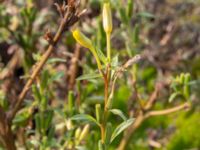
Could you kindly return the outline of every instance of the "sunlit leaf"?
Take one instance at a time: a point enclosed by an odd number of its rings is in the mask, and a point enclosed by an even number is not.
[[[89,74],[86,74],[78,77],[76,80],[80,81],[81,80],[88,80],[102,77],[102,75],[98,73],[93,73]]]
[[[71,120],[81,121],[85,121],[92,122],[98,125],[99,125],[99,124],[96,119],[89,115],[85,114],[80,114],[76,115],[72,117],[71,116]]]
[[[117,126],[113,133],[111,138],[111,142],[121,133],[127,128],[134,122],[134,119],[132,118],[130,119],[129,119],[123,122],[119,125]]]
[[[114,114],[119,116],[125,121],[128,119],[126,117],[121,110],[117,109],[112,109],[108,111],[112,112]]]

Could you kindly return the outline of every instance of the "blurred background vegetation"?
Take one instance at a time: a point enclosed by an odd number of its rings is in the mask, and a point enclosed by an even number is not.
[[[185,101],[178,97],[173,102],[168,101],[173,89],[170,85],[171,80],[182,73],[190,73],[192,80],[190,83],[191,93],[187,100],[192,103],[192,108],[188,111],[181,111],[165,116],[158,116],[147,119],[134,133],[126,150],[142,150],[155,149],[178,150],[200,150],[200,103],[199,98],[200,94],[200,0],[133,0],[132,11],[128,11],[130,7],[131,0],[111,0],[113,18],[114,30],[111,37],[112,45],[112,54],[114,57],[116,65],[122,64],[135,55],[139,54],[144,57],[139,63],[134,65],[118,80],[114,96],[114,102],[113,107],[122,110],[128,116],[135,116],[139,107],[134,94],[135,90],[132,84],[132,79],[136,78],[136,87],[143,104],[153,91],[157,82],[161,82],[163,85],[159,92],[158,100],[154,108],[159,109],[170,108]],[[94,72],[95,68],[94,61],[87,49],[80,47],[73,38],[71,32],[66,32],[50,58],[28,94],[23,108],[14,119],[12,128],[17,134],[15,135],[18,140],[17,144],[19,148],[38,149],[63,149],[73,144],[74,136],[75,132],[79,127],[83,128],[86,123],[72,122],[67,119],[78,112],[94,115],[94,108],[96,103],[103,103],[103,81],[95,79],[81,81],[75,80],[81,75]],[[62,3],[62,0],[26,0],[8,0],[0,2],[0,104],[6,111],[10,103],[13,103],[22,89],[25,82],[29,77],[29,73],[35,62],[39,61],[48,43],[43,36],[47,30],[51,30],[53,35],[57,30],[59,15],[54,5],[55,2]],[[98,48],[105,52],[106,44],[106,40],[102,25],[102,1],[98,0],[81,0],[79,10],[87,9],[86,13],[75,26],[79,28],[92,39]],[[96,141],[98,141],[100,135],[95,130],[95,126],[91,125],[91,129],[90,133],[81,143],[77,149],[98,149]],[[112,145],[110,149],[116,149],[122,137],[122,134]],[[120,119],[115,116],[111,116],[113,122],[120,122]],[[49,121],[41,122],[49,117]],[[72,104],[68,103],[71,99]]]

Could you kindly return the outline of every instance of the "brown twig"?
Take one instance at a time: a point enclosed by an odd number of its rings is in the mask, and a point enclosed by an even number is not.
[[[149,99],[144,107],[144,110],[146,111],[140,110],[133,124],[128,128],[127,128],[121,141],[118,147],[118,150],[125,150],[132,136],[135,131],[144,121],[150,117],[156,116],[165,115],[176,112],[183,109],[191,107],[189,106],[191,105],[187,102],[184,103],[180,105],[176,106],[175,107],[163,110],[150,110],[154,105],[157,99],[159,91],[160,90],[162,86],[161,84],[157,84],[155,89],[153,93],[151,95]]]
[[[151,111],[146,114],[145,115],[144,117],[145,119],[150,117],[155,116],[165,115],[176,112],[180,110],[189,108],[190,106],[191,105],[187,102],[185,103],[184,103],[180,105],[176,106],[172,108],[161,110],[159,110]]]
[[[72,8],[73,7],[69,6],[68,5],[67,10],[62,20],[59,28],[56,34],[52,40],[52,41],[49,45],[48,49],[47,50],[42,57],[41,61],[37,64],[31,75],[29,79],[25,85],[17,100],[12,109],[7,113],[9,121],[11,121],[14,117],[20,108],[23,101],[28,91],[36,78],[43,67],[50,56],[56,45],[61,37],[62,34],[69,26],[66,25],[71,25],[73,24],[69,22],[72,21],[74,17],[72,16],[75,14],[71,14]],[[72,22],[74,23],[78,20],[74,21]]]
[[[149,118],[150,117],[164,115],[166,115],[179,111],[190,107],[190,104],[187,102],[184,103],[178,106],[175,106],[175,107],[163,110],[156,111],[155,109],[155,111],[151,111],[146,113],[143,113],[142,110],[136,118],[134,122],[126,131],[123,138],[122,139],[119,145],[117,150],[125,150],[131,137],[135,131],[144,121],[145,120]]]
[[[54,48],[60,39],[64,31],[68,30],[70,26],[77,22],[80,17],[82,13],[78,13],[76,9],[75,0],[69,0],[67,5],[65,6],[66,10],[65,11],[61,22],[58,30],[54,37],[49,41],[49,45],[46,51],[43,55],[40,62],[33,67],[33,71],[29,79],[26,83],[24,87],[18,97],[16,101],[16,103],[13,103],[7,113],[0,106],[0,141],[5,148],[5,149],[10,150],[16,150],[15,141],[14,135],[11,129],[12,123],[12,121],[16,114],[20,109],[26,95],[28,91],[44,66],[54,49]]]
[[[158,96],[159,91],[162,87],[161,83],[157,83],[154,91],[151,95],[144,108],[145,111],[146,109],[146,111],[150,109],[152,107],[156,100]]]
[[[68,89],[71,90],[74,88],[75,83],[77,75],[78,67],[78,62],[80,55],[80,47],[77,43],[76,47],[73,57],[71,58],[71,62],[69,70],[70,74],[69,81],[69,85]]]

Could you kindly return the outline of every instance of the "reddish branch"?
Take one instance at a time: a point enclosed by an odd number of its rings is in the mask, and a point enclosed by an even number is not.
[[[77,45],[73,56],[71,59],[71,62],[69,70],[70,74],[69,81],[69,86],[68,88],[69,90],[73,90],[75,83],[77,75],[78,69],[78,62],[80,55],[80,47],[81,46]]]

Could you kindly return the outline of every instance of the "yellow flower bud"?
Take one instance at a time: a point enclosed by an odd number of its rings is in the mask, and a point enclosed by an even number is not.
[[[104,2],[103,9],[103,25],[105,32],[110,34],[112,31],[112,16],[111,11],[110,4],[111,3],[107,2],[105,4]]]
[[[98,56],[96,51],[93,45],[91,40],[89,39],[82,33],[77,29],[72,32],[73,36],[79,44],[89,49],[92,53],[96,60],[99,70],[103,69],[102,68],[101,63]]]
[[[82,33],[81,33],[79,29],[77,29],[72,32],[73,36],[79,44],[89,49],[92,49],[93,47],[91,40],[88,38]]]

